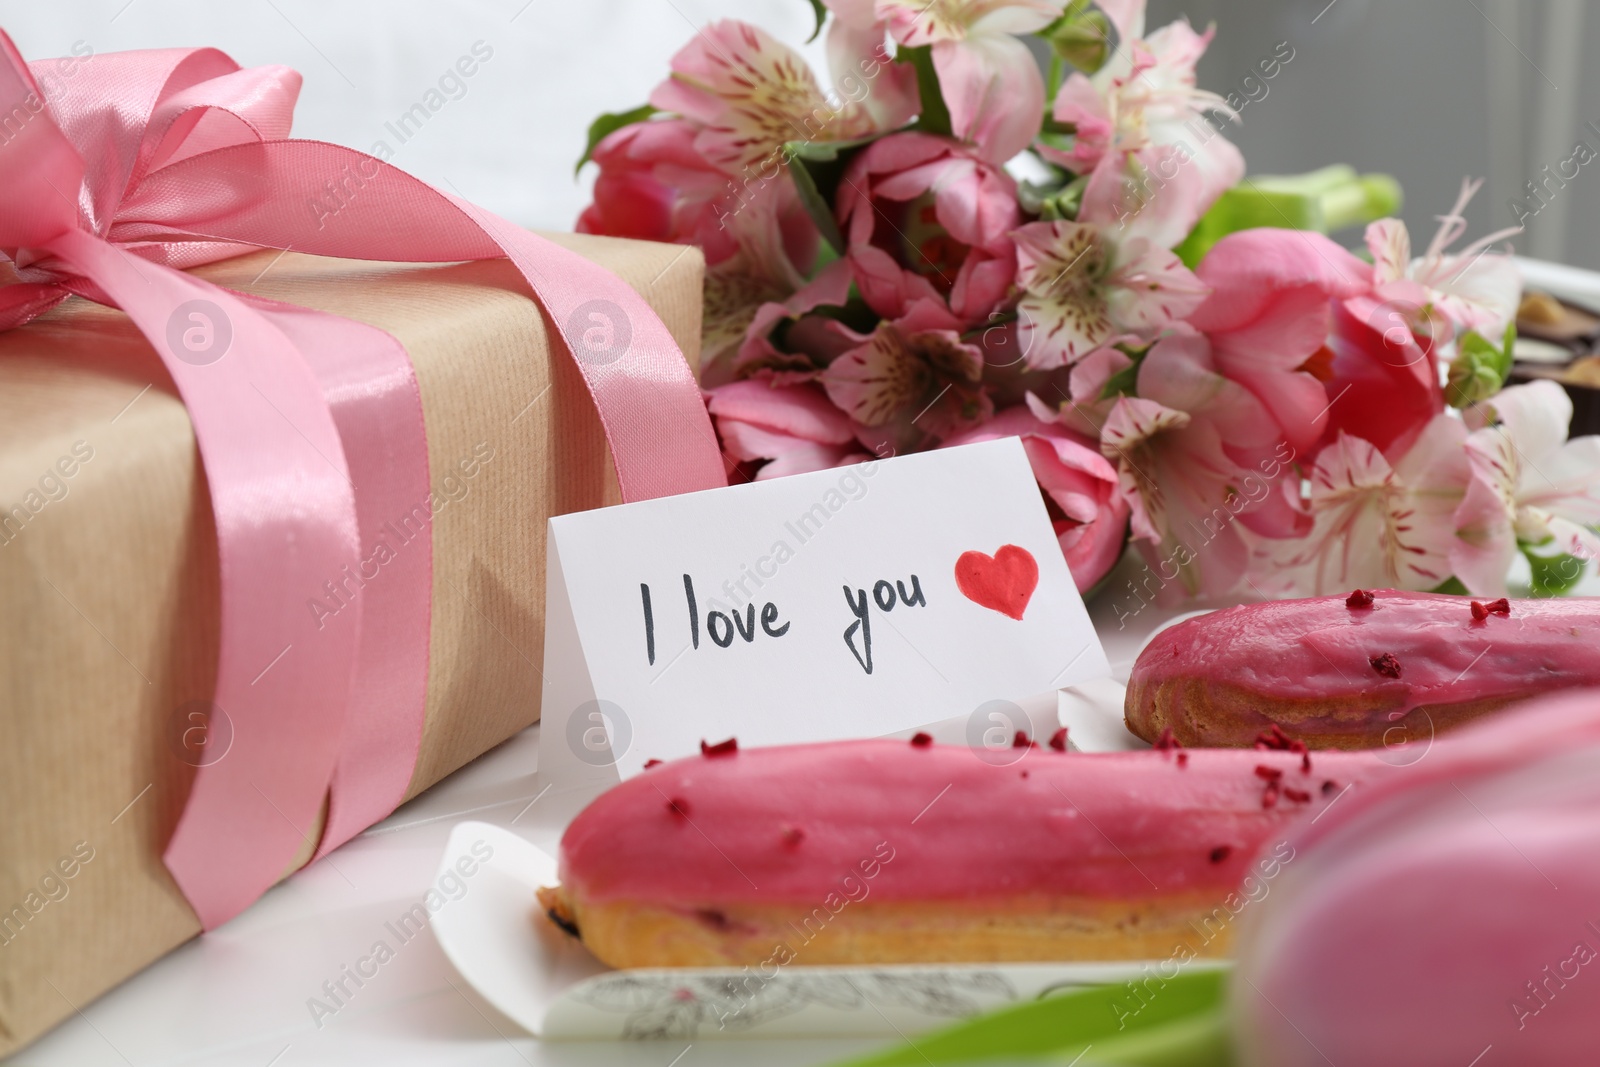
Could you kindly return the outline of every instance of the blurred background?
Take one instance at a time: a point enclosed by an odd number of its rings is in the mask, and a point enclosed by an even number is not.
[[[70,4],[0,0],[0,22],[29,59],[154,47],[215,45],[245,65],[288,64],[305,75],[295,134],[369,150],[384,141],[396,165],[528,226],[568,230],[586,200],[593,167],[574,181],[573,166],[595,114],[634,108],[666,74],[670,55],[706,22],[731,16],[751,21],[798,48],[810,32],[813,17],[807,0],[235,0],[227,4],[182,0],[82,0]],[[1579,164],[1600,151],[1600,72],[1583,69],[1600,44],[1600,5],[1566,0],[1150,0],[1151,27],[1186,14],[1197,27],[1215,21],[1220,34],[1200,66],[1202,87],[1247,98],[1240,125],[1231,131],[1254,174],[1300,172],[1338,161],[1396,176],[1407,194],[1404,215],[1420,249],[1453,202],[1464,175],[1488,179],[1469,211],[1469,238],[1525,220],[1528,230],[1514,242],[1519,253],[1600,269],[1600,160]],[[465,55],[478,60],[476,74],[446,91],[445,102],[419,130],[392,127]],[[1282,44],[1294,57],[1270,82],[1255,80],[1255,65]],[[821,41],[802,49],[821,72]]]

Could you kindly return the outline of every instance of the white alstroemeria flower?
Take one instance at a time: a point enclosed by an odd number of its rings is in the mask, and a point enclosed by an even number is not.
[[[1519,543],[1534,545],[1555,543],[1555,549],[1587,560],[1600,557],[1600,537],[1594,529],[1600,522],[1600,436],[1566,439],[1572,413],[1572,402],[1562,387],[1550,380],[1509,387],[1467,412],[1467,418],[1478,427],[1465,440],[1473,478],[1481,488],[1463,504],[1462,512],[1473,506],[1473,523],[1484,535],[1461,543],[1452,555],[1456,573],[1474,594],[1503,594],[1509,566]],[[1458,513],[1458,526],[1469,517]]]
[[[1318,595],[1359,587],[1389,587],[1414,590],[1432,590],[1452,576],[1453,551],[1460,541],[1456,518],[1471,478],[1464,447],[1467,429],[1458,418],[1441,414],[1429,423],[1415,444],[1393,466],[1371,442],[1341,432],[1336,440],[1321,450],[1310,472],[1308,506],[1313,518],[1313,530],[1302,540],[1258,543],[1251,567],[1252,580],[1281,592]]]

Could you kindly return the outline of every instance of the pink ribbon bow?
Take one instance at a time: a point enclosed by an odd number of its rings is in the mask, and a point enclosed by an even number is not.
[[[364,154],[331,144],[287,139],[300,76],[284,66],[244,69],[213,48],[101,55],[75,63],[71,78],[52,76],[48,62],[30,71],[9,38],[0,34],[0,244],[20,280],[0,287],[0,330],[23,325],[73,293],[123,310],[155,348],[189,410],[215,509],[221,577],[221,641],[215,699],[234,726],[228,757],[201,768],[165,855],[167,865],[208,930],[238,913],[282,876],[329,798],[319,856],[392,811],[404,795],[417,754],[426,687],[432,560],[429,540],[420,537],[344,610],[318,621],[303,607],[373,543],[378,524],[413,509],[429,495],[426,443],[414,372],[395,339],[363,324],[228,292],[180,270],[259,247],[382,261],[447,262],[508,257],[518,267],[578,364],[601,415],[625,499],[642,499],[724,485],[724,470],[694,377],[664,326],[642,298],[601,267]],[[308,210],[330,181],[360,183],[335,214]],[[599,351],[584,334],[599,327],[607,336]],[[52,85],[48,100],[34,74]]]

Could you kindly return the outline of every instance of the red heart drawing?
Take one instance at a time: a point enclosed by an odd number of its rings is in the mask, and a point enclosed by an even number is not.
[[[1008,544],[1001,547],[992,557],[977,551],[965,551],[958,559],[955,566],[956,581],[963,595],[979,605],[1021,621],[1038,581],[1038,565],[1032,554],[1019,546]]]

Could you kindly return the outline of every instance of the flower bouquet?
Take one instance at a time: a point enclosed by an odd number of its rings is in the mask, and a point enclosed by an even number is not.
[[[596,120],[585,157],[600,169],[580,231],[697,244],[706,254],[703,386],[730,470],[759,479],[1003,436],[1021,437],[1079,589],[1099,587],[1131,542],[1144,561],[1119,573],[1119,618],[1154,598],[1308,595],[1361,585],[1502,595],[1519,552],[1529,556],[1535,593],[1568,589],[1600,548],[1600,437],[1566,441],[1571,402],[1550,382],[1505,388],[1521,282],[1512,258],[1489,250],[1516,231],[1500,231],[1457,250],[1470,181],[1420,258],[1398,218],[1394,182],[1336,167],[1297,178],[1246,178],[1242,154],[1221,132],[1295,54],[1283,43],[1227,97],[1197,87],[1196,64],[1214,35],[1179,21],[1146,33],[1143,0],[813,0],[832,75],[825,85],[794,50],[744,22],[713,23],[682,48],[646,106]],[[1324,233],[1366,221],[1365,250],[1353,254]]]

